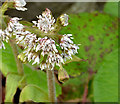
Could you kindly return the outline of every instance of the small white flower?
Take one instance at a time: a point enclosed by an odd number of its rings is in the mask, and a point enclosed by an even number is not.
[[[15,8],[18,10],[24,11],[28,9],[24,7],[26,4],[25,0],[14,0],[15,4]]]
[[[38,55],[35,59],[35,61],[31,64],[34,65],[35,63],[39,64],[40,62],[39,56]]]

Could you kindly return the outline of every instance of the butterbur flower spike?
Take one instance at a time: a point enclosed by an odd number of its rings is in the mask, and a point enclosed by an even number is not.
[[[5,41],[8,42],[9,40],[9,38],[15,37],[16,44],[22,44],[24,47],[24,51],[18,55],[18,58],[23,62],[31,62],[32,60],[32,65],[36,64],[40,65],[41,70],[47,69],[52,70],[54,69],[55,65],[59,66],[60,68],[60,65],[64,64],[67,58],[70,59],[72,59],[72,55],[76,54],[78,49],[79,49],[78,45],[74,44],[75,43],[71,40],[73,39],[72,34],[56,35],[55,34],[56,38],[58,35],[57,41],[52,38],[49,37],[50,33],[54,28],[55,24],[55,20],[51,13],[52,12],[48,9],[46,9],[42,14],[37,17],[38,19],[38,21],[33,21],[35,27],[36,25],[40,31],[46,34],[48,36],[43,37],[39,37],[35,34],[30,32],[30,31],[25,30],[25,29],[24,25],[20,24],[19,20],[21,20],[21,18],[15,17],[10,19],[10,23],[9,21],[8,26],[3,32],[1,29],[0,34],[1,38],[0,43],[0,48],[5,48],[3,42],[1,41]],[[59,17],[59,18],[61,25],[66,26],[68,25],[68,15],[66,14],[64,14]],[[22,6],[24,4],[23,2]],[[57,48],[58,46],[59,48],[59,49]]]

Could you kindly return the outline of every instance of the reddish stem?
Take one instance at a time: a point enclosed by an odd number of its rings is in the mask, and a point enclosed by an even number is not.
[[[82,104],[86,104],[85,103],[87,99],[88,91],[88,84],[89,80],[85,86],[83,97],[82,102]]]

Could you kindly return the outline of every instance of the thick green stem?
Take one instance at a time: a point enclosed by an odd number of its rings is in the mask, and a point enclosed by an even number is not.
[[[48,90],[50,102],[54,102],[52,103],[57,102],[56,95],[55,81],[54,74],[54,70],[47,70],[47,76],[48,86]]]
[[[13,40],[11,38],[10,41],[9,41],[13,51],[15,58],[17,66],[18,73],[21,75],[23,75],[23,66],[21,62],[18,58],[18,53],[19,55],[17,47]]]

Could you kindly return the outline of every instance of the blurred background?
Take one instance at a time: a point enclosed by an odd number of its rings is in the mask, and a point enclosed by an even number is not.
[[[56,18],[63,13],[71,14],[75,14],[83,12],[89,12],[98,11],[103,12],[103,7],[104,9],[105,2],[28,2],[26,6],[29,9],[25,12],[18,11],[16,10],[11,10],[11,9],[6,12],[6,14],[8,14],[10,16],[15,17],[13,16],[18,16],[23,18],[25,20],[31,21],[36,18],[37,15],[41,14],[44,9],[45,11],[45,8],[49,8],[52,12],[55,18],[56,16]]]

